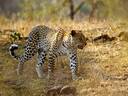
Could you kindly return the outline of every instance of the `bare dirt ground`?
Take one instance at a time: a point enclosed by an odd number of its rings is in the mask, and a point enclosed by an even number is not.
[[[55,77],[56,77],[54,81],[48,82],[46,78],[42,79],[38,79],[35,69],[36,60],[36,56],[32,58],[33,59],[25,63],[25,65],[24,74],[21,76],[17,76],[16,73],[17,61],[12,58],[9,54],[8,49],[10,45],[11,44],[5,40],[7,39],[2,39],[0,42],[0,96],[45,96],[48,89],[54,86],[61,85],[70,85],[75,87],[77,91],[77,96],[128,96],[128,47],[127,36],[118,37],[118,34],[123,31],[128,31],[127,28],[127,24],[123,23],[115,24],[111,24],[112,26],[107,27],[103,25],[105,24],[100,23],[99,25],[95,26],[95,24],[81,24],[81,23],[77,26],[73,23],[72,25],[71,23],[71,28],[76,29],[84,29],[85,31],[85,35],[90,39],[85,49],[83,50],[78,50],[78,54],[79,66],[78,74],[80,78],[79,80],[73,81],[71,80],[71,76],[67,58],[65,57],[61,57],[56,60],[56,68]],[[110,35],[110,36],[114,36],[118,38],[117,39],[112,41],[104,41],[100,40],[96,42],[93,42],[93,38],[94,38],[102,34],[106,34],[106,33]],[[23,52],[22,47],[23,49],[23,42],[19,41],[17,42],[20,46],[19,50],[17,51],[18,53],[19,54]],[[47,73],[47,61],[44,67],[44,71],[46,75]],[[65,28],[66,23],[61,27]],[[25,28],[28,32],[29,27]],[[118,25],[120,26],[122,27],[118,27]],[[101,27],[103,28],[98,28]]]

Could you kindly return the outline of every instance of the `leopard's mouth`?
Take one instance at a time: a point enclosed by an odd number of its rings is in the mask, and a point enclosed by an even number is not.
[[[79,50],[80,49],[83,49],[85,47],[82,45],[78,45]]]
[[[88,44],[86,43],[82,45],[78,45],[79,50],[80,49],[82,49]]]

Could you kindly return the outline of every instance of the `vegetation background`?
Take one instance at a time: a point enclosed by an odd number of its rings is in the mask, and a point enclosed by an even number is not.
[[[46,96],[47,90],[55,86],[60,85],[66,85],[73,86],[77,89],[76,94],[78,96],[128,96],[128,43],[128,0],[0,0],[0,96]],[[56,61],[56,78],[53,82],[49,83],[46,78],[40,80],[37,76],[35,69],[36,60],[36,56],[31,60],[25,63],[25,68],[23,76],[17,76],[15,71],[17,66],[18,62],[13,59],[9,54],[8,49],[11,43],[15,43],[19,44],[19,49],[17,53],[22,55],[25,41],[32,27],[39,24],[46,25],[53,28],[61,27],[67,31],[74,29],[78,29],[83,30],[84,35],[89,38],[88,44],[84,50],[78,50],[79,70],[78,69],[79,76],[83,78],[80,80],[72,81],[71,78],[70,70],[68,65],[68,61],[66,57],[59,57]],[[47,75],[47,61],[44,65],[44,70]],[[98,37],[100,39],[95,39]]]
[[[73,17],[79,20],[83,19],[85,20],[84,18],[88,17],[93,14],[95,18],[100,19],[114,19],[116,20],[120,18],[120,19],[124,19],[128,18],[128,12],[127,14],[128,8],[127,9],[128,1],[126,0],[88,0],[30,0],[8,0],[0,0],[0,12],[1,16],[5,16],[8,18],[25,19],[34,20],[32,19],[41,20],[51,20],[68,19],[70,15],[70,19],[71,17],[71,13],[75,16]]]

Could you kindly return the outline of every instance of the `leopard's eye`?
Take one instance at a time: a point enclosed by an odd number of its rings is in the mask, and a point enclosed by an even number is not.
[[[82,38],[79,38],[80,41],[82,41]]]

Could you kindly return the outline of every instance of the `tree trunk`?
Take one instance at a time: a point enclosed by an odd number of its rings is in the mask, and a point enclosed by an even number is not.
[[[94,19],[96,11],[97,5],[97,0],[93,0],[92,3],[92,9],[89,16],[89,21],[92,21]]]
[[[70,10],[70,16],[71,20],[74,20],[74,7],[73,0],[69,0]]]

